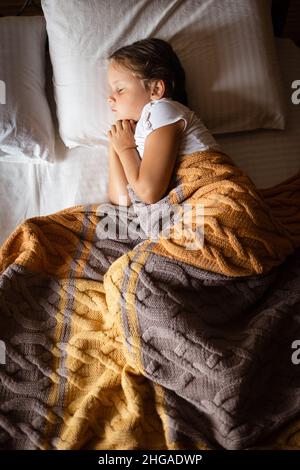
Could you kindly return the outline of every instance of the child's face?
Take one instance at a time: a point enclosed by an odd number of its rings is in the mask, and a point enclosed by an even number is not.
[[[108,70],[108,80],[110,92],[108,99],[111,109],[115,111],[116,120],[133,119],[135,122],[139,120],[144,106],[150,101],[151,90],[148,91],[144,88],[142,80],[134,76],[131,71],[112,61],[109,63]]]

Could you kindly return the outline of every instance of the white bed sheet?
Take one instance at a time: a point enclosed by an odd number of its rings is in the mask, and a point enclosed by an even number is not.
[[[272,186],[290,177],[299,171],[300,167],[300,104],[297,105],[292,103],[291,96],[295,89],[292,89],[292,82],[300,79],[300,50],[293,41],[287,38],[276,38],[276,44],[284,82],[288,111],[287,122],[285,130],[260,130],[230,134],[226,134],[216,136],[217,140],[222,146],[223,151],[229,154],[234,160],[252,179],[258,187],[263,188]]]
[[[18,225],[26,219],[34,216],[45,215],[76,205],[82,204],[99,203],[107,201],[108,166],[108,141],[104,142],[100,149],[79,147],[71,149],[66,148],[56,132],[55,164],[48,163],[36,164],[29,162],[23,162],[13,163],[0,156],[0,245]],[[300,169],[300,105],[293,105],[290,98],[292,93],[291,82],[300,78],[300,51],[290,39],[275,39],[286,86],[286,96],[289,103],[289,112],[286,130],[263,130],[222,135],[215,136],[221,146],[252,179],[260,188],[271,186],[291,176]],[[51,105],[54,110],[53,96],[50,96]]]

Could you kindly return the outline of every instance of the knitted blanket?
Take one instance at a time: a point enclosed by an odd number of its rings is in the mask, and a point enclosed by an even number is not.
[[[73,207],[47,216],[31,218],[19,225],[2,246],[0,253],[0,448],[5,449],[235,449],[245,448],[300,449],[300,366],[295,359],[295,341],[300,339],[300,173],[273,188],[261,190],[223,152],[207,151],[182,156],[178,160],[167,193],[158,203],[149,205],[142,202],[128,184],[131,207],[106,204]]]

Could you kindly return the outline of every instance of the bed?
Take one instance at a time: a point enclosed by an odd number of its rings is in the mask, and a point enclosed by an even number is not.
[[[55,155],[56,165],[29,165],[23,162],[7,163],[7,157],[0,156],[1,204],[0,238],[1,244],[17,225],[27,218],[37,215],[45,215],[73,205],[106,202],[107,198],[108,167],[106,142],[98,149],[79,147],[68,149],[63,143],[58,132],[57,120],[55,120]],[[291,39],[285,38],[276,38],[276,45],[284,78],[285,91],[289,107],[287,126],[284,131],[264,130],[226,134],[220,134],[215,136],[225,151],[229,153],[240,167],[245,170],[257,185],[262,188],[269,187],[293,175],[300,167],[300,135],[298,127],[300,116],[300,107],[293,104],[289,98],[292,91],[291,84],[299,74],[300,51]],[[55,107],[51,82],[51,66],[48,55],[47,80],[48,94],[53,114],[55,119]],[[13,183],[18,180],[18,185]]]
[[[54,65],[56,75],[53,83],[52,30],[49,25],[50,54],[46,55],[46,90],[54,127],[55,145],[45,161],[0,152],[0,218],[1,314],[3,321],[2,362],[7,368],[1,368],[2,392],[0,446],[4,449],[294,449],[300,449],[299,410],[295,396],[299,390],[300,374],[291,357],[299,336],[300,234],[299,206],[300,132],[300,107],[291,100],[292,84],[300,75],[300,50],[290,38],[275,38],[275,44],[282,75],[286,116],[285,126],[277,119],[274,127],[222,132],[221,121],[217,121],[216,139],[222,148],[222,155],[208,155],[220,169],[220,173],[207,173],[208,182],[218,194],[220,205],[244,206],[245,213],[236,218],[227,212],[222,224],[210,220],[211,237],[203,260],[193,246],[188,254],[173,234],[172,244],[152,239],[147,225],[148,209],[129,188],[132,201],[130,208],[115,212],[107,197],[108,168],[106,139],[100,138],[96,146],[78,145],[73,132],[67,121],[74,118],[62,111],[69,102],[59,101],[64,85],[58,64]],[[198,154],[190,164],[183,156],[177,169],[182,176],[181,184],[151,208],[151,214],[190,201],[189,186],[203,163]],[[101,223],[115,218],[123,225],[133,224],[137,237],[120,239],[108,228],[109,241],[101,235],[107,228]],[[217,194],[208,192],[205,199],[199,186],[195,186],[193,196],[217,215],[213,202]],[[232,186],[227,186],[225,175],[229,167],[232,175]],[[52,6],[46,0],[44,12],[50,16]],[[251,217],[254,206],[259,215]],[[255,233],[255,224],[259,227],[259,238]],[[274,398],[267,396],[271,386]]]

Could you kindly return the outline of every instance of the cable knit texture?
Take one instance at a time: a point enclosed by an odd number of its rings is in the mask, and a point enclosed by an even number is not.
[[[2,354],[0,364],[0,448],[5,449],[203,449],[227,448],[300,449],[300,366],[292,362],[293,342],[300,339],[300,173],[273,188],[261,190],[222,152],[205,151],[179,157],[167,194],[158,203],[149,205],[142,202],[128,184],[132,204],[129,208],[107,204],[72,207],[51,215],[29,219],[15,229],[0,250],[0,301]],[[184,204],[188,204],[192,217],[189,230],[181,231]],[[201,230],[196,214],[199,208],[204,210],[203,230],[204,244],[199,243]]]

